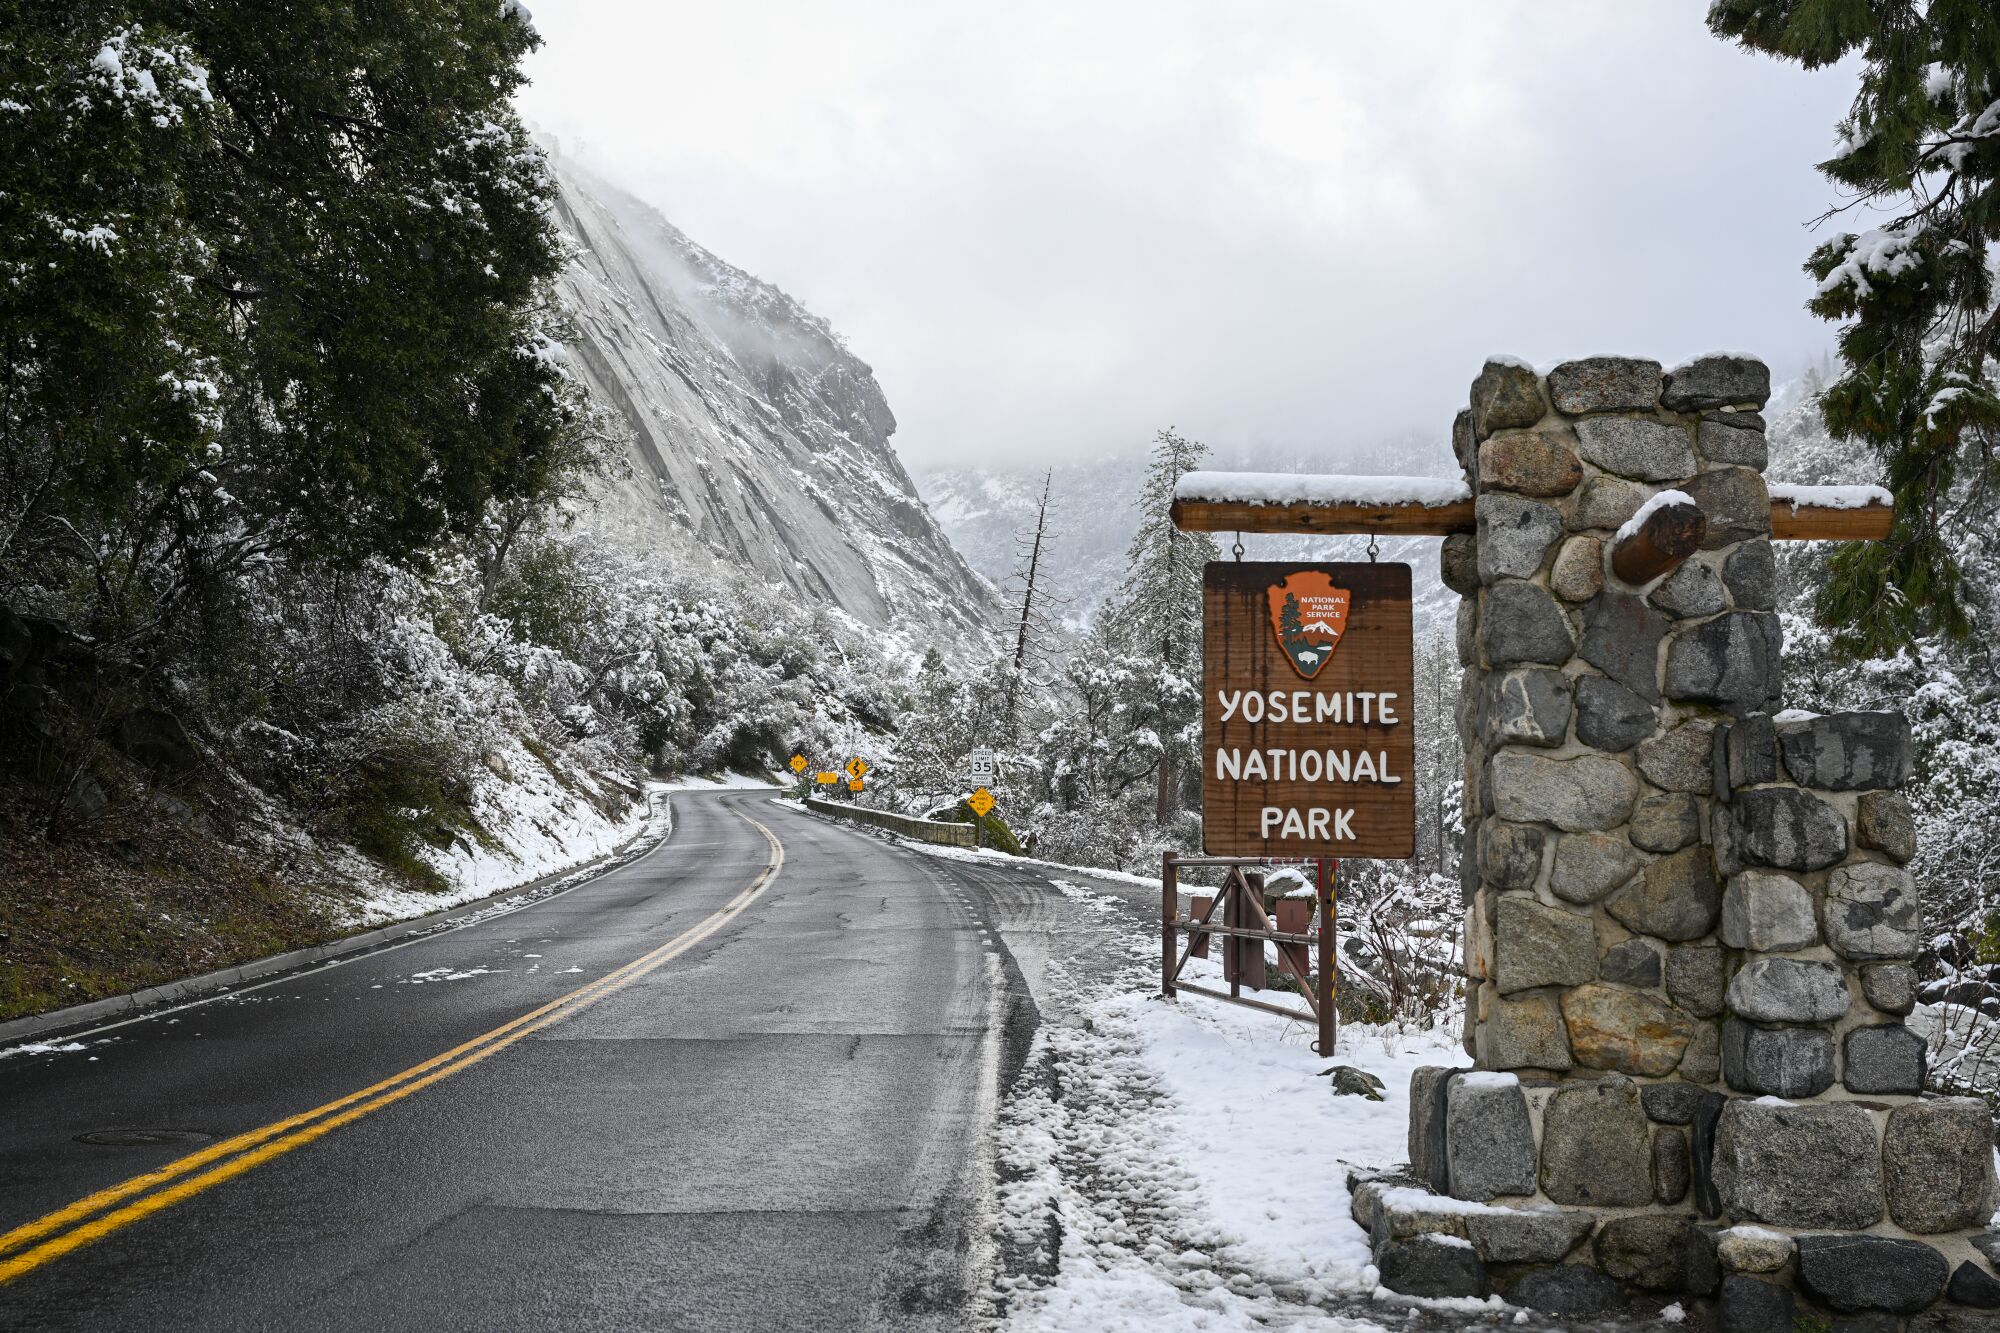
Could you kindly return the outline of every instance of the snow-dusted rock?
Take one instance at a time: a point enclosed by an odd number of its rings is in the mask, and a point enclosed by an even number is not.
[[[1664,383],[1661,363],[1646,359],[1605,356],[1595,356],[1561,363],[1550,370],[1547,381],[1555,409],[1570,415],[1609,411],[1650,411],[1656,407]]]
[[[1717,1236],[1717,1255],[1724,1267],[1732,1272],[1747,1273],[1766,1273],[1778,1271],[1791,1260],[1794,1250],[1794,1240],[1788,1235],[1757,1226],[1743,1225],[1725,1229]]]
[[[1544,1192],[1558,1204],[1597,1206],[1638,1206],[1652,1201],[1650,1130],[1633,1080],[1612,1074],[1596,1082],[1564,1084],[1556,1090],[1544,1109],[1541,1178]]]
[[[1537,1149],[1526,1098],[1518,1079],[1510,1074],[1477,1072],[1454,1078],[1446,1089],[1445,1134],[1449,1191],[1455,1198],[1482,1201],[1505,1195],[1529,1195],[1534,1192]]]
[[[1477,439],[1482,440],[1502,429],[1533,426],[1546,411],[1538,378],[1532,367],[1512,358],[1490,358],[1484,366],[1471,389],[1472,426]]]
[[[1770,374],[1767,366],[1755,358],[1739,354],[1714,353],[1699,357],[1668,370],[1665,375],[1661,402],[1668,410],[1683,411],[1739,406],[1761,407],[1770,398]]]
[[[1791,777],[1802,786],[1826,790],[1862,790],[1899,788],[1910,780],[1915,752],[1908,722],[1899,712],[1871,711],[1819,715],[1779,724],[1776,729],[1784,764]]]
[[[1874,1124],[1864,1107],[1848,1102],[1795,1105],[1772,1098],[1731,1100],[1723,1109],[1715,1133],[1713,1176],[1725,1210],[1738,1219],[1791,1227],[1857,1229],[1872,1226],[1883,1217],[1881,1157]]]

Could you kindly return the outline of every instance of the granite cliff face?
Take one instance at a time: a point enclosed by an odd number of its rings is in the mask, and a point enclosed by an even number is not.
[[[561,284],[577,333],[567,351],[592,394],[630,425],[630,470],[600,496],[600,521],[614,536],[643,547],[697,545],[721,561],[816,603],[838,607],[868,625],[963,634],[984,630],[999,607],[992,588],[967,566],[934,520],[888,442],[897,424],[869,367],[845,347],[827,323],[776,288],[728,265],[686,237],[650,207],[552,151],[549,156],[561,187],[559,221],[579,251]]]

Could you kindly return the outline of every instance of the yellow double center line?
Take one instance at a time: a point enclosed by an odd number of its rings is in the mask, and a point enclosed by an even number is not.
[[[364,1088],[314,1108],[218,1142],[153,1171],[137,1175],[0,1235],[0,1283],[5,1283],[140,1220],[242,1174],[476,1064],[532,1034],[577,1013],[677,957],[722,928],[762,894],[783,866],[784,849],[768,827],[737,812],[763,835],[771,849],[768,862],[752,883],[696,926],[615,971],[448,1050]]]

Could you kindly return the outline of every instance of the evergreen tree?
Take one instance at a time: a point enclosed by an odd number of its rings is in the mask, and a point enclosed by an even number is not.
[[[158,0],[43,1],[15,7],[0,44],[0,313],[0,592],[68,586],[79,571],[95,590],[88,612],[115,633],[159,632],[191,594],[272,553],[357,568],[376,558],[421,559],[443,539],[473,537],[500,506],[542,500],[588,459],[580,398],[560,368],[551,282],[563,260],[551,214],[555,187],[508,101],[536,36],[518,6],[486,0],[405,0],[381,6],[326,0],[276,6],[189,6]]]
[[[1851,544],[1832,556],[1816,609],[1847,652],[1883,652],[1932,630],[1961,638],[1971,628],[1961,596],[1963,523],[1957,521],[1962,470],[1981,491],[2000,479],[2000,410],[1991,363],[2000,350],[2000,311],[1994,296],[1991,248],[2000,230],[2000,12],[1987,0],[1716,0],[1707,17],[1712,31],[1750,48],[1815,69],[1860,54],[1861,84],[1834,155],[1818,169],[1853,197],[1828,216],[1858,208],[1889,215],[1886,223],[1826,241],[1806,264],[1820,285],[1808,308],[1830,320],[1846,321],[1839,336],[1845,372],[1824,394],[1825,421],[1835,435],[1865,441],[1878,455],[1897,503],[1896,526],[1888,542]]]
[[[1295,594],[1288,592],[1280,612],[1280,635],[1288,648],[1296,648],[1305,635],[1301,609]]]
[[[1203,566],[1220,557],[1215,541],[1206,534],[1176,529],[1169,514],[1177,481],[1206,458],[1208,446],[1185,438],[1170,428],[1158,433],[1138,499],[1141,522],[1130,546],[1116,622],[1122,637],[1148,679],[1145,710],[1134,723],[1149,733],[1156,752],[1156,820],[1163,826],[1179,807],[1181,774],[1189,758],[1199,752],[1201,638]]]

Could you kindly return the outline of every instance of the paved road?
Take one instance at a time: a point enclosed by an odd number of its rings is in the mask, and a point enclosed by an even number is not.
[[[677,796],[675,833],[653,854],[567,893],[470,927],[85,1038],[86,1049],[0,1061],[0,1231],[0,1327],[28,1329],[732,1329],[962,1328],[975,1321],[991,1265],[989,1136],[996,1090],[1023,1056],[1034,1017],[1016,966],[996,941],[983,892],[955,867],[744,794]],[[105,1146],[77,1136],[128,1130],[201,1135],[173,1145]],[[36,1220],[96,1194],[92,1204],[35,1231]]]

